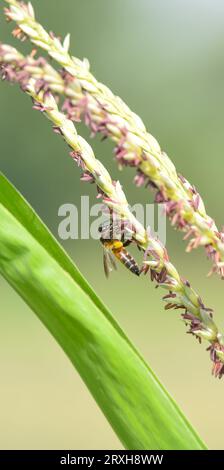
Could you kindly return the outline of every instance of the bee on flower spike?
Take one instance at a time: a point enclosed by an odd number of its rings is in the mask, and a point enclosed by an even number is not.
[[[125,248],[133,241],[130,239],[125,239],[125,234],[118,222],[111,220],[109,223],[107,222],[99,226],[99,231],[101,234],[100,240],[103,246],[104,252],[104,269],[106,277],[108,277],[110,272],[114,269],[116,269],[116,265],[115,258],[116,258],[130,271],[134,274],[138,276],[141,274],[141,270],[133,257]]]

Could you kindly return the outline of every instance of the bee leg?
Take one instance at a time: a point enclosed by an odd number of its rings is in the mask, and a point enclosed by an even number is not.
[[[125,240],[127,241],[123,242],[123,246],[125,247],[129,246],[132,242],[132,240]]]

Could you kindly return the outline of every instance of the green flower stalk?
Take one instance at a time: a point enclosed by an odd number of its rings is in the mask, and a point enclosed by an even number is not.
[[[24,60],[20,55],[20,67],[15,67],[15,61],[10,66],[10,59],[16,51],[7,46],[0,46],[0,60],[2,77],[12,82],[19,83],[24,91],[32,97],[35,109],[40,110],[52,122],[54,131],[62,136],[71,149],[71,155],[82,171],[82,180],[97,183],[98,195],[102,196],[103,203],[128,225],[132,241],[137,244],[139,248],[145,252],[144,261],[142,270],[145,274],[149,272],[153,281],[159,286],[167,290],[167,294],[163,298],[166,303],[165,308],[184,309],[182,316],[185,323],[189,325],[189,332],[198,338],[207,340],[210,344],[209,348],[212,361],[214,375],[220,377],[224,374],[224,336],[219,331],[214,322],[211,309],[206,308],[197,293],[193,290],[188,281],[183,280],[170,261],[166,250],[159,240],[152,237],[149,230],[145,230],[141,223],[135,218],[130,209],[124,192],[119,182],[112,180],[108,172],[101,162],[95,158],[92,148],[77,132],[73,122],[60,112],[54,96],[43,85],[40,90],[39,78],[30,77],[29,62],[32,58]],[[6,61],[2,60],[5,53]]]
[[[16,0],[5,0],[10,6],[6,10],[7,18],[16,22],[19,27],[14,31],[14,35],[22,39],[28,36],[33,44],[47,51],[50,56],[58,62],[63,69],[61,74],[64,84],[58,82],[58,75],[54,84],[51,81],[51,90],[53,86],[57,92],[61,93],[62,86],[67,99],[64,108],[68,113],[69,117],[76,120],[83,116],[85,121],[90,127],[93,133],[100,132],[106,137],[110,137],[116,144],[115,153],[120,166],[127,165],[136,167],[137,173],[135,180],[137,185],[147,184],[156,191],[155,202],[165,202],[166,212],[173,226],[185,232],[185,239],[190,239],[188,244],[187,251],[202,245],[213,262],[212,272],[217,272],[224,278],[224,233],[218,231],[213,219],[207,215],[203,201],[195,188],[183,176],[179,175],[170,159],[161,149],[156,139],[148,133],[140,118],[134,113],[129,108],[120,98],[116,96],[104,85],[98,82],[89,71],[89,64],[87,60],[82,61],[69,55],[69,34],[62,43],[52,34],[48,34],[44,29],[35,19],[34,11],[31,3],[27,5]]]

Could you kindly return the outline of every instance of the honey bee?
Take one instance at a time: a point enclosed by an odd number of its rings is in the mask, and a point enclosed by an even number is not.
[[[111,221],[110,223],[105,223],[99,226],[99,231],[101,234],[100,240],[103,245],[104,251],[104,258],[103,256],[104,264],[104,271],[107,278],[114,267],[116,270],[116,265],[114,257],[118,259],[126,268],[134,274],[138,276],[141,274],[141,270],[133,257],[125,248],[133,241],[129,239],[125,240],[124,234],[123,230],[121,236],[119,234],[121,229],[116,222]],[[117,233],[115,232],[117,228]]]

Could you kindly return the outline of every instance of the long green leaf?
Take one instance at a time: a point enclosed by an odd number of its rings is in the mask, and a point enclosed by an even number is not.
[[[11,184],[0,173],[0,272],[32,308],[65,351],[69,357],[124,445],[127,449],[205,449],[204,445],[175,403],[150,369],[142,359],[115,321],[110,313],[98,298],[72,262],[29,205]]]

